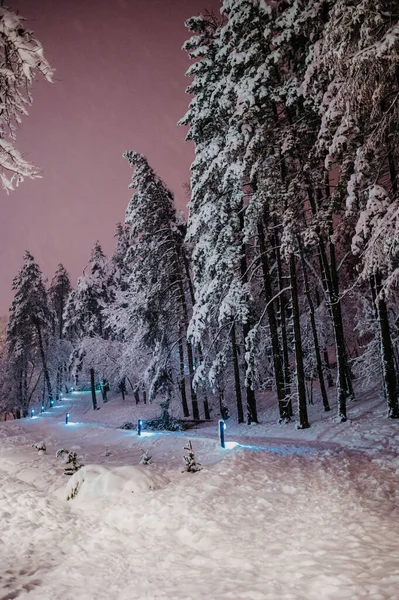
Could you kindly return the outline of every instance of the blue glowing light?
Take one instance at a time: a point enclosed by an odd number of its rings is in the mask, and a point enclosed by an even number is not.
[[[69,416],[70,416],[68,412],[67,411],[65,418],[65,424],[68,425],[69,421]]]
[[[140,436],[141,436],[142,433],[142,429],[143,421],[139,419],[137,423],[137,435]]]
[[[51,400],[50,403],[50,407],[53,407],[54,405],[54,400]]]
[[[30,412],[31,412],[31,418],[33,418],[35,411],[35,410],[33,407]]]
[[[44,413],[44,409],[45,410],[43,405],[42,404],[40,411],[42,413]]]

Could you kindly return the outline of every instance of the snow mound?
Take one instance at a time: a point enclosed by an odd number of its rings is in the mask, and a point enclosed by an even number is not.
[[[67,500],[78,499],[86,505],[88,500],[93,500],[110,497],[121,496],[125,498],[133,493],[142,493],[158,489],[167,485],[168,481],[165,477],[144,466],[133,466],[105,467],[101,465],[91,464],[83,467],[73,474],[69,480],[65,490],[65,496]]]

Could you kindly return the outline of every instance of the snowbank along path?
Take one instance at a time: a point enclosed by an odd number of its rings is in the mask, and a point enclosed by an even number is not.
[[[85,423],[64,424],[65,409],[72,405],[76,414],[89,402],[83,394],[43,417],[0,424],[0,600],[128,600],[143,599],[202,600],[339,600],[392,600],[399,597],[399,551],[398,488],[399,460],[391,456],[370,457],[355,451],[304,449],[283,445],[272,452],[239,447],[222,451],[215,439],[191,438],[203,470],[197,473],[183,473],[184,438],[158,435],[138,439],[136,433]],[[88,476],[74,501],[66,501],[67,478],[54,453],[63,446],[76,451],[85,465],[101,465],[93,469],[103,477]],[[137,468],[143,447],[153,458],[153,465]],[[44,439],[48,452],[41,456],[31,445]]]

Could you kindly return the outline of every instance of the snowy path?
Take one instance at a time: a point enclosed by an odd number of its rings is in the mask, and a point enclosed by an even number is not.
[[[0,600],[137,600],[194,600],[208,598],[214,600],[392,600],[398,598],[399,580],[398,465],[396,460],[378,460],[342,451],[304,454],[256,451],[243,448],[223,452],[211,441],[195,439],[195,447],[205,470],[195,474],[181,473],[182,439],[172,436],[138,439],[133,433],[82,425],[67,429],[55,415],[49,418],[0,425]],[[110,467],[137,464],[143,445],[152,452],[155,464],[148,471],[161,477],[158,490],[115,497],[108,495],[79,504],[78,499],[67,503],[57,491],[65,485],[66,479],[54,456],[57,447],[79,445],[85,463],[99,463]],[[49,449],[45,456],[38,456],[30,444],[44,438]],[[113,454],[105,459],[103,451],[106,444]]]

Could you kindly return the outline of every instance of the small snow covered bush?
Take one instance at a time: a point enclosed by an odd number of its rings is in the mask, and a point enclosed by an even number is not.
[[[38,452],[39,455],[43,455],[46,451],[46,446],[44,441],[42,441],[32,444],[32,447],[36,448]]]
[[[66,489],[66,499],[71,500],[77,497],[85,503],[91,500],[97,500],[106,497],[118,497],[129,496],[133,493],[139,493],[151,491],[163,486],[167,483],[167,480],[162,476],[141,466],[127,466],[107,468],[101,465],[92,464],[84,466],[73,474],[67,484]]]
[[[142,449],[140,449],[142,453],[141,459],[140,461],[140,465],[150,465],[152,460],[152,457],[148,455],[146,451]]]
[[[119,427],[119,429],[132,430],[138,428],[136,427],[138,426],[131,422],[125,422],[124,424]]]
[[[56,453],[56,458],[62,458],[65,465],[64,472],[65,475],[70,476],[80,469],[84,466],[78,463],[77,456],[76,452],[73,452],[66,449],[59,449]]]
[[[197,460],[195,454],[193,450],[191,441],[189,439],[188,446],[183,448],[188,451],[188,455],[183,457],[183,458],[185,465],[185,471],[190,472],[196,472],[202,470],[201,463],[197,462]]]

